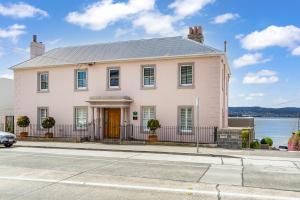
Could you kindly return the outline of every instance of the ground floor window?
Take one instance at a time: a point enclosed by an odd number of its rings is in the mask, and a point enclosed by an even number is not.
[[[193,123],[193,108],[190,106],[186,106],[182,107],[179,107],[179,128],[181,133],[192,133]]]
[[[142,109],[142,129],[144,132],[148,132],[150,130],[147,128],[147,124],[150,119],[155,119],[155,107],[153,106],[143,106]]]
[[[43,107],[39,107],[41,108],[38,108],[38,125],[40,128],[44,128],[42,127],[42,123],[48,116],[48,108]]]
[[[75,107],[75,129],[78,130],[83,130],[87,129],[88,117],[88,108],[86,107]]]

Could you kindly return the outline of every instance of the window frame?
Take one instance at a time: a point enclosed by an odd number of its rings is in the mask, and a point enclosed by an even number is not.
[[[179,63],[178,66],[178,88],[183,88],[181,89],[188,88],[194,88],[195,73],[194,66],[194,62],[187,62],[185,63]],[[182,79],[181,70],[182,67],[186,67],[187,66],[191,66],[192,68],[192,83],[190,84],[182,84],[181,79]]]
[[[41,113],[42,110],[46,110],[46,116],[45,118],[49,117],[49,108],[47,107],[38,107],[37,110],[37,114],[38,118],[37,116],[38,129],[44,129],[42,126],[42,120],[43,122],[42,118]]]
[[[149,134],[151,132],[146,128],[147,129],[146,131],[143,123],[144,119],[144,117],[143,119],[144,113],[144,109],[147,108],[153,108],[153,111],[154,115],[153,119],[156,119],[156,106],[152,105],[144,105],[146,106],[141,106],[140,109],[140,132],[143,133]],[[149,118],[148,120],[150,120]]]
[[[107,67],[107,90],[120,90],[121,88],[121,72],[120,67],[114,66],[116,67]],[[118,70],[118,86],[111,86],[110,83],[111,78],[110,75],[110,71],[112,71],[113,70]]]
[[[44,71],[42,72],[38,72],[37,79],[38,80],[37,87],[38,88],[37,91],[42,93],[49,92],[49,73],[48,71]],[[43,75],[47,75],[47,89],[42,89],[42,80],[41,76]]]
[[[182,106],[178,106],[178,110],[177,113],[178,117],[177,121],[178,131],[179,134],[189,135],[193,135],[194,133],[194,106],[192,105],[184,105]],[[191,129],[190,131],[186,130],[188,131],[183,131],[181,128],[181,110],[184,109],[191,109]]]
[[[73,119],[74,121],[74,130],[77,131],[84,131],[88,130],[88,117],[89,119],[88,112],[88,107],[86,106],[75,106],[74,109]],[[77,125],[77,118],[78,120],[77,113],[77,109],[86,109],[86,126],[84,127],[79,128]]]
[[[156,87],[156,65],[152,64],[148,64],[150,65],[141,65],[141,89],[155,89]],[[153,70],[153,79],[154,77],[153,85],[145,85],[145,69],[147,68],[152,68]]]
[[[75,90],[78,91],[87,91],[88,89],[88,69],[75,69],[75,75],[74,73],[75,77],[74,77],[75,79],[74,83],[75,85]],[[85,87],[79,87],[79,81],[78,76],[79,72],[85,72],[86,74],[86,78]]]

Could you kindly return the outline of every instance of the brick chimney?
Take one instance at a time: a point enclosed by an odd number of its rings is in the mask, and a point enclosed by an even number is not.
[[[190,39],[196,41],[200,43],[203,43],[204,41],[204,39],[203,30],[201,26],[197,26],[193,27],[190,27],[189,30],[188,39]]]
[[[41,42],[37,42],[37,36],[35,35],[33,35],[33,37],[32,41],[30,45],[30,57],[31,59],[41,55],[45,53],[45,45]]]

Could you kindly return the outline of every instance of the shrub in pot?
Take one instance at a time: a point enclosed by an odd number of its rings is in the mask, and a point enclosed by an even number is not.
[[[300,151],[300,131],[295,131],[297,132],[293,132],[292,136],[289,138],[288,145],[288,150],[291,151]]]
[[[54,128],[55,122],[55,121],[53,117],[48,117],[44,119],[42,123],[42,127],[46,129],[47,129],[47,133],[45,133],[45,137],[48,138],[53,138],[53,133],[50,133],[50,130],[53,126]]]
[[[249,141],[250,131],[247,129],[243,129],[242,132],[242,136],[241,134],[242,138],[242,147],[245,148],[249,148]]]
[[[156,135],[156,130],[161,127],[161,126],[158,120],[154,119],[152,119],[148,121],[147,124],[147,128],[150,129],[150,133],[148,137],[149,137],[148,140],[149,138],[149,142],[157,142],[158,140],[157,133]]]
[[[22,128],[23,128],[23,130],[20,134],[20,137],[23,138],[28,137],[28,132],[24,131],[26,130],[24,129],[30,125],[30,119],[26,116],[22,116],[18,117],[17,121],[17,125]]]
[[[261,149],[270,149],[270,146],[271,148],[273,144],[273,140],[271,138],[267,137],[266,137],[262,139],[261,142]]]
[[[254,142],[253,140],[250,144],[250,148],[255,149],[259,149],[260,147],[260,142],[256,140]]]

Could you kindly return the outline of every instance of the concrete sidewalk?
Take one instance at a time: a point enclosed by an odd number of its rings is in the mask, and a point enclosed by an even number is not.
[[[152,145],[117,145],[113,144],[91,143],[73,143],[51,142],[38,142],[20,141],[14,146],[19,147],[49,148],[66,149],[88,150],[111,151],[126,152],[149,153],[177,154],[178,155],[200,155],[219,156],[238,157],[242,157],[244,158],[249,156],[253,157],[257,156],[270,157],[285,159],[292,158],[300,159],[300,152],[288,152],[284,151],[264,150],[233,150],[218,148],[209,148],[199,147],[199,153],[197,153],[197,148],[188,146],[174,146]]]

